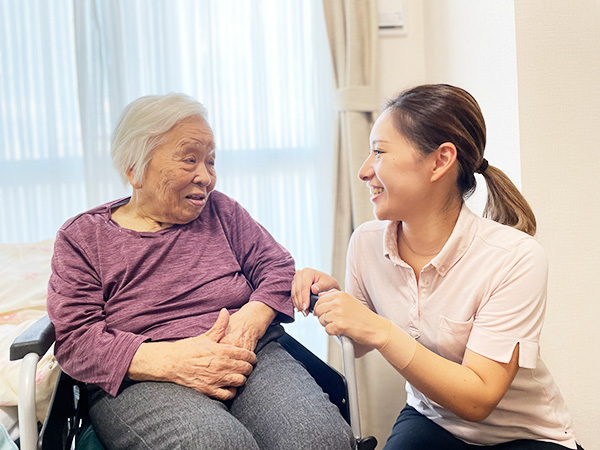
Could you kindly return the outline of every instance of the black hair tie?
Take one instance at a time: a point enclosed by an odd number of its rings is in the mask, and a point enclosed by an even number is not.
[[[487,160],[484,158],[481,164],[477,170],[476,169],[476,173],[483,174],[487,169],[489,165]]]

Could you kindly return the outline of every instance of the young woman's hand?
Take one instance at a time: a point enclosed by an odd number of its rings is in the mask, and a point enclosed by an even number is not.
[[[310,293],[316,294],[334,289],[339,290],[339,284],[333,277],[323,272],[309,268],[304,268],[296,272],[292,282],[291,294],[294,305],[297,310],[307,315],[307,311],[309,304]]]
[[[315,306],[314,312],[328,334],[337,336],[344,335],[349,337],[357,343],[376,348],[382,347],[387,341],[390,331],[390,321],[376,314],[355,298],[343,291],[335,290],[328,293],[322,294]]]

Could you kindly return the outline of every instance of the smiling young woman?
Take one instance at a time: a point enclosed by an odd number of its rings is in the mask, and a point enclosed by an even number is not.
[[[348,250],[345,292],[339,291],[339,283],[327,274],[308,268],[296,272],[291,293],[297,309],[307,310],[309,292],[321,294],[314,311],[328,334],[348,336],[354,340],[359,355],[376,348],[407,381],[407,406],[399,416],[384,449],[462,449],[501,448],[506,450],[578,448],[568,411],[556,385],[540,357],[539,340],[544,318],[547,278],[547,257],[534,236],[536,227],[535,218],[527,202],[505,174],[485,161],[486,130],[482,113],[475,99],[465,90],[449,85],[422,85],[406,91],[389,102],[372,128],[370,152],[358,174],[370,190],[376,220],[363,224],[353,234]],[[484,218],[472,214],[463,201],[476,189],[475,173],[482,173],[489,189]]]

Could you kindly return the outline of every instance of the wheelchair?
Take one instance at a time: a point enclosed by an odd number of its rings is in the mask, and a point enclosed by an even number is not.
[[[39,360],[48,350],[55,340],[54,326],[46,315],[18,336],[10,347],[10,360],[22,360],[19,389],[18,412],[21,450],[59,450],[103,450],[104,448],[96,436],[87,414],[87,390],[84,384],[61,372],[55,386],[47,416],[39,431],[35,411],[35,385],[36,367]],[[378,442],[373,436],[361,437],[358,409],[358,398],[354,368],[354,349],[350,340],[342,335],[343,375],[324,362],[286,333],[279,339],[279,343],[296,359],[304,365],[307,370],[340,411],[345,420],[349,423],[356,438],[356,449],[361,450],[374,450]]]

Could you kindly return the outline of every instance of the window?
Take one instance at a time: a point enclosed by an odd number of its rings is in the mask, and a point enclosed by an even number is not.
[[[52,237],[65,220],[96,205],[130,194],[130,187],[124,187],[110,163],[110,136],[123,107],[141,95],[175,92],[185,92],[205,104],[217,143],[217,188],[236,199],[292,253],[299,267],[309,266],[329,271],[332,206],[332,73],[324,20],[320,0],[298,2],[227,0],[131,0],[115,2],[96,0],[21,1],[0,3],[0,143],[0,241],[5,242],[33,241]]]

